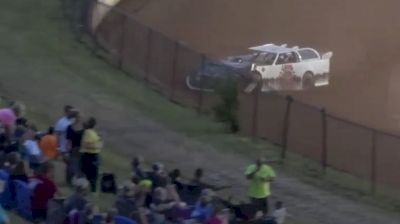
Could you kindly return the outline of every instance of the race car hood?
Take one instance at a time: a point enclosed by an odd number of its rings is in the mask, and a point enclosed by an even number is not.
[[[236,70],[236,69],[240,70],[249,69],[246,71],[250,71],[249,68],[250,68],[252,64],[252,60],[254,59],[254,55],[243,55],[241,56],[236,56],[228,57],[224,59],[221,60],[220,63],[233,69]]]

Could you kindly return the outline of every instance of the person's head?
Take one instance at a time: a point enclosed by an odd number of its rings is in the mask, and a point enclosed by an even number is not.
[[[80,194],[84,194],[88,193],[89,186],[89,182],[86,178],[82,177],[74,177],[72,183],[74,188],[76,192]]]
[[[203,170],[204,169],[198,168],[197,168],[194,173],[194,176],[195,180],[201,180],[201,178],[202,178],[204,173]]]
[[[281,201],[277,201],[275,204],[275,208],[276,210],[284,208],[283,207],[283,202]]]
[[[138,187],[139,187],[138,190],[143,193],[149,193],[152,189],[153,184],[151,180],[143,180],[139,182]]]
[[[48,129],[47,134],[49,135],[53,135],[54,133],[54,127],[50,126]]]
[[[95,127],[97,123],[96,119],[94,117],[90,117],[84,124],[85,128],[87,129],[91,129],[95,128]]]
[[[27,127],[27,119],[25,118],[21,118],[23,117],[19,118],[16,120],[16,125],[20,127]]]
[[[178,179],[181,175],[181,171],[178,169],[174,169],[170,174],[171,179],[174,180]]]
[[[265,157],[261,157],[256,160],[256,165],[259,166],[260,166],[266,163],[266,158]]]
[[[164,171],[164,165],[161,163],[154,163],[152,167],[153,172],[156,173],[160,174],[161,173]]]
[[[213,201],[213,200],[215,196],[215,192],[210,189],[203,189],[201,193],[200,199],[200,203],[203,205],[207,204]]]
[[[63,109],[64,113],[64,114],[66,117],[70,117],[72,113],[71,113],[73,109],[73,106],[69,105],[65,105]]]
[[[137,192],[137,189],[136,184],[132,183],[134,182],[128,181],[122,186],[122,192],[121,192],[123,196],[129,197],[133,197]]]
[[[140,166],[143,161],[143,158],[139,156],[133,158],[131,163],[133,168],[136,168]]]
[[[16,117],[20,117],[23,116],[23,115],[25,111],[25,106],[23,104],[16,102],[12,102],[10,106],[10,108],[14,113]]]

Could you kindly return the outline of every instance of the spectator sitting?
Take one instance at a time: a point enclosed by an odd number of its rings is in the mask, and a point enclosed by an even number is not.
[[[152,182],[149,180],[143,180],[139,182],[136,195],[135,196],[137,201],[137,205],[138,207],[142,207],[149,208],[152,201],[152,197],[151,193],[152,189]]]
[[[153,217],[156,221],[156,223],[162,223],[169,219],[170,214],[174,212],[173,208],[178,208],[179,204],[179,201],[173,200],[169,198],[168,193],[166,189],[161,187],[159,187],[155,189],[153,199],[151,204],[150,207],[153,212]]]
[[[214,212],[214,207],[213,203],[214,193],[211,189],[206,189],[202,191],[202,194],[200,198],[196,204],[194,210],[191,215],[192,218],[197,220],[198,221],[203,222],[207,222],[212,216]]]
[[[57,155],[58,157],[58,152],[57,148],[58,146],[57,137],[54,132],[54,128],[53,127],[49,127],[47,134],[45,136],[44,135],[40,141],[40,149],[41,149],[43,154],[46,158],[51,160],[56,159]]]
[[[89,184],[89,183],[86,178],[80,177],[73,179],[73,185],[75,189],[75,191],[65,202],[65,208],[66,214],[68,214],[73,210],[75,209],[79,211],[83,211],[88,201],[86,197],[88,192]]]
[[[36,136],[37,128],[33,125],[31,125],[27,131],[25,135],[25,139],[26,139],[23,144],[29,163],[31,169],[35,170],[43,161],[42,153],[41,152]]]
[[[275,220],[277,224],[284,224],[287,214],[287,209],[283,206],[283,202],[279,201],[275,203],[275,209],[272,215],[272,216]]]
[[[143,169],[142,167],[143,159],[142,157],[134,157],[131,164],[134,175],[135,176],[141,180],[148,178],[146,173]]]
[[[153,189],[160,187],[165,187],[168,185],[169,181],[168,175],[166,173],[164,169],[164,165],[160,163],[155,163],[152,167],[152,172],[150,172],[149,177],[149,178],[152,182],[153,186]]]
[[[137,193],[137,189],[135,184],[131,182],[126,182],[122,188],[121,192],[117,197],[115,204],[115,206],[118,212],[118,215],[134,218],[135,214],[138,210],[137,203],[135,197]]]
[[[94,217],[98,214],[98,207],[91,203],[87,203],[84,208],[82,212],[81,211],[81,215],[82,213],[80,223],[87,224],[92,224],[93,222]]]
[[[54,166],[50,163],[44,163],[39,167],[37,175],[30,180],[34,185],[32,196],[31,206],[33,219],[37,222],[46,220],[47,210],[47,205],[50,199],[53,199],[57,191],[57,188],[53,180],[54,176]]]
[[[8,169],[10,175],[9,178],[9,183],[11,196],[11,200],[15,200],[16,195],[15,194],[15,187],[14,182],[15,180],[19,180],[24,182],[28,182],[28,176],[26,167],[24,162],[21,158],[19,153],[15,152],[13,152],[8,155],[8,161],[6,162],[6,166]]]

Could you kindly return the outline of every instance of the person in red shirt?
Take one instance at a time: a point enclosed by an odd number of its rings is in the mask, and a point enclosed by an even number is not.
[[[33,183],[34,187],[32,195],[32,215],[35,222],[38,222],[46,220],[47,206],[49,200],[52,199],[58,190],[53,180],[54,178],[54,168],[53,164],[49,163],[44,163],[40,167],[36,176],[31,179],[31,183]]]

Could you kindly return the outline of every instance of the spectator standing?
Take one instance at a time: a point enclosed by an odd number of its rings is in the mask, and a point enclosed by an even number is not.
[[[96,193],[97,187],[98,176],[99,168],[99,155],[103,146],[102,140],[98,134],[95,129],[97,123],[95,118],[91,117],[84,125],[85,129],[82,139],[80,151],[81,155],[81,170],[86,176],[90,183],[91,191]]]
[[[274,179],[276,175],[273,169],[265,163],[265,158],[261,158],[256,161],[256,163],[251,165],[247,167],[245,174],[250,183],[249,189],[248,193],[252,203],[258,211],[261,211],[268,215],[269,208],[268,203],[268,199],[271,194],[270,184]]]
[[[64,108],[64,116],[57,121],[55,125],[55,131],[58,139],[59,149],[62,154],[66,153],[67,147],[67,145],[66,134],[68,126],[71,124],[71,121],[74,115],[74,109],[72,106],[68,105],[67,104]]]
[[[55,134],[54,129],[53,127],[49,127],[47,134],[41,138],[40,143],[40,149],[41,149],[44,156],[48,159],[52,160],[56,159],[58,155],[58,151],[57,148],[58,146],[57,137]]]
[[[0,124],[4,129],[5,134],[7,141],[11,141],[15,128],[16,121],[23,113],[25,109],[25,108],[22,104],[16,103],[15,102],[11,104],[9,108],[4,108],[0,109]]]
[[[13,152],[8,155],[8,160],[6,163],[8,170],[10,174],[9,179],[9,183],[11,198],[12,201],[15,201],[16,196],[15,191],[15,186],[14,182],[15,180],[19,180],[24,182],[28,182],[28,172],[26,166],[24,162],[21,158],[20,154],[16,152]]]
[[[66,159],[66,181],[67,183],[71,183],[72,178],[77,175],[79,171],[80,153],[79,151],[81,146],[82,138],[84,131],[84,127],[82,123],[80,113],[76,111],[74,122],[67,127],[66,137],[67,141],[67,145],[68,155]]]
[[[115,207],[118,211],[118,215],[127,217],[136,218],[135,215],[138,211],[137,203],[136,200],[135,196],[137,192],[136,186],[135,184],[131,182],[126,182],[122,188],[122,190],[118,196],[115,202]]]
[[[49,200],[53,199],[57,191],[57,188],[54,182],[54,166],[50,163],[44,163],[38,170],[38,174],[30,180],[35,185],[33,190],[32,197],[32,213],[33,217],[36,222],[40,222],[46,220],[47,212],[47,205]]]

